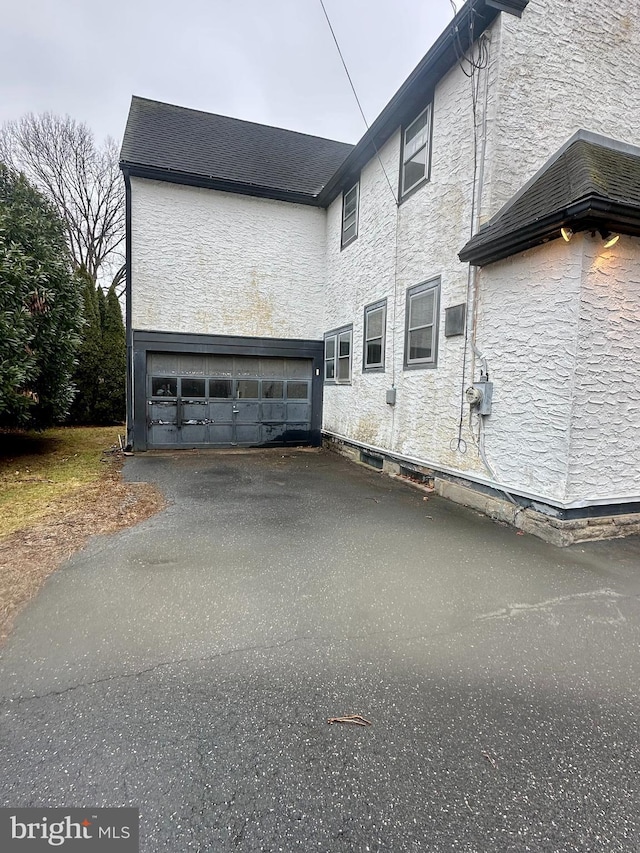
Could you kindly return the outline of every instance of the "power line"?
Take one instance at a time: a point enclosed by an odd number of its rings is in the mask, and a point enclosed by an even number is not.
[[[338,40],[324,4],[323,0],[319,0],[321,6],[332,36],[358,107],[368,132],[370,128],[355,87],[339,44]],[[371,141],[392,195],[397,206],[398,200],[395,193],[386,170],[382,161],[377,147],[372,139]]]

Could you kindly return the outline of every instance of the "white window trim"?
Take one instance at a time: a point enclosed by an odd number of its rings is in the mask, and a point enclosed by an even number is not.
[[[406,293],[405,314],[405,332],[404,369],[429,368],[437,368],[440,299],[441,279],[438,277],[408,288]],[[434,291],[434,298],[432,322],[423,325],[410,328],[411,299],[416,296],[429,291]],[[431,326],[433,330],[432,335],[432,352],[431,357],[424,359],[410,359],[410,331]]]
[[[402,138],[402,146],[400,170],[400,198],[407,196],[424,183],[428,182],[430,175],[431,143],[432,117],[432,104],[429,104],[426,108],[421,111],[410,124],[403,129]],[[409,186],[405,186],[405,169],[408,162],[418,153],[425,149],[425,175]],[[416,122],[420,120],[427,113],[427,121],[424,130],[424,142],[415,148],[411,143],[408,149],[406,139],[407,135]]]
[[[350,324],[328,332],[325,334],[324,339],[325,346],[324,353],[324,384],[350,385],[352,381],[353,357],[353,326]],[[341,357],[339,353],[340,338],[344,336],[348,336],[349,344],[349,355]],[[348,359],[348,378],[339,378],[339,363],[341,359]],[[334,353],[333,358],[327,359],[327,342],[331,340],[334,342]],[[327,377],[327,365],[333,363],[333,377]]]
[[[341,235],[341,250],[358,238],[359,219],[360,184],[358,180],[350,189],[343,193],[342,204]],[[353,235],[345,239],[345,231],[348,226],[345,225],[346,219],[346,203],[347,197],[355,190],[356,195],[355,218],[354,223],[355,225],[355,230]]]
[[[363,371],[367,372],[372,371],[383,372],[385,367],[386,330],[387,312],[387,298],[365,306],[364,313],[363,344]],[[368,337],[368,319],[370,314],[380,310],[383,312],[382,327],[382,336]],[[367,363],[367,342],[378,339],[381,338],[381,362],[374,364]]]

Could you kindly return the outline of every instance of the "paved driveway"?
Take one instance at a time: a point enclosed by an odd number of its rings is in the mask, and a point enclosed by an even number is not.
[[[144,851],[469,851],[637,851],[640,846],[639,734],[640,544],[638,540],[559,550],[441,500],[321,451],[141,455],[127,464],[128,477],[158,482],[172,501],[166,511],[132,530],[97,539],[58,572],[22,616],[1,657],[1,805],[139,805]],[[371,728],[327,724],[327,717],[358,712],[374,722]]]

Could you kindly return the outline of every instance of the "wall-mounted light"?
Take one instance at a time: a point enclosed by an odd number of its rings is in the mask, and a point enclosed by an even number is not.
[[[568,243],[572,238],[574,234],[573,229],[566,227],[561,227],[560,231],[562,237],[564,241]]]
[[[601,230],[600,233],[602,238],[604,242],[604,248],[607,249],[613,246],[618,242],[620,238],[619,234],[612,233],[606,230]]]

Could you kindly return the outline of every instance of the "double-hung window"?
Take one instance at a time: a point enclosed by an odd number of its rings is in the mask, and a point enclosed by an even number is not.
[[[347,326],[325,334],[324,380],[328,383],[349,384],[351,380],[352,368],[352,326]]]
[[[417,285],[408,289],[406,300],[405,366],[406,367],[435,367],[437,362],[437,348],[440,278]]]
[[[343,248],[357,238],[358,234],[359,191],[359,183],[356,183],[351,189],[343,194],[342,218],[341,241],[341,248]]]
[[[428,180],[430,164],[430,149],[432,108],[430,104],[415,120],[404,129],[403,136],[400,187],[400,194],[401,198]]]
[[[364,341],[363,370],[384,370],[385,360],[386,314],[386,299],[365,307],[364,320]]]

